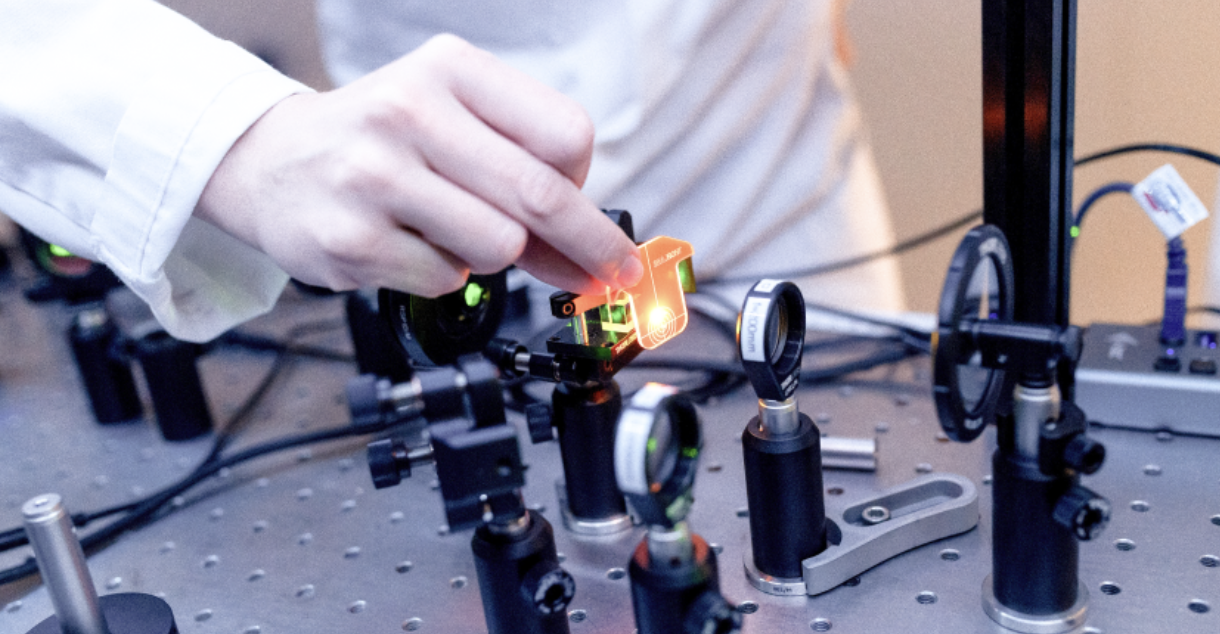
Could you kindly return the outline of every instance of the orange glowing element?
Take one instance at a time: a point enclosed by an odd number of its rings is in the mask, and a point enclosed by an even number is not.
[[[691,243],[661,235],[638,246],[640,257],[645,269],[645,274],[635,286],[622,290],[630,295],[631,314],[636,316],[638,337],[641,346],[646,349],[654,349],[683,331],[687,325],[687,313],[684,290],[678,264],[694,256]]]

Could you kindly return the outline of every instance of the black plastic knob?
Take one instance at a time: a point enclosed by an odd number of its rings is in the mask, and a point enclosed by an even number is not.
[[[1079,540],[1088,541],[1099,536],[1109,522],[1111,513],[1111,505],[1105,498],[1082,486],[1076,485],[1061,497],[1053,512],[1053,517],[1056,522],[1072,531]]]
[[[554,440],[554,429],[552,421],[553,412],[550,405],[543,403],[533,403],[526,406],[525,411],[526,420],[531,440],[534,444],[538,444]]]
[[[362,426],[375,425],[381,422],[382,416],[378,385],[379,378],[371,374],[364,374],[350,380],[345,388],[351,420],[354,426]]]
[[[742,624],[742,618],[741,613],[734,609],[723,597],[719,592],[712,590],[707,590],[691,605],[683,624],[683,634],[734,634],[740,631]]]
[[[499,369],[504,377],[513,378],[521,375],[516,366],[517,355],[528,354],[528,349],[518,342],[511,339],[497,338],[491,340],[484,350],[483,355]]]
[[[1088,474],[1096,473],[1104,463],[1106,452],[1104,445],[1097,441],[1082,435],[1076,435],[1067,445],[1064,449],[1063,455],[1064,463],[1070,467],[1081,473]]]
[[[367,456],[369,468],[375,488],[380,489],[392,487],[400,484],[404,477],[410,477],[411,469],[408,453],[404,443],[391,439],[383,439],[367,444]]]
[[[556,564],[542,562],[532,568],[523,580],[522,591],[540,615],[564,614],[575,594],[575,581],[571,575]]]

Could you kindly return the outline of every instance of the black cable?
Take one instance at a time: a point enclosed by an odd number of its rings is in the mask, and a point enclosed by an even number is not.
[[[700,280],[699,284],[712,286],[734,283],[750,282],[764,277],[769,278],[791,279],[826,274],[868,263],[881,258],[897,255],[931,242],[973,222],[982,217],[982,211],[977,211],[884,250],[864,255],[802,269],[759,275],[719,276]],[[1220,165],[1220,155],[1187,146],[1165,143],[1143,143],[1121,146],[1081,157],[1074,161],[1074,167],[1079,167],[1108,158],[1124,154],[1139,152],[1168,152],[1192,157]]]
[[[1074,167],[1080,167],[1096,161],[1123,154],[1148,151],[1174,153],[1196,158],[1220,165],[1220,156],[1203,150],[1180,145],[1164,143],[1142,143],[1122,146],[1084,156],[1075,160]]]
[[[296,356],[328,361],[351,362],[355,360],[354,355],[321,347],[286,343],[271,337],[235,331],[230,331],[219,338],[218,343],[222,345],[231,346],[253,351],[283,352]]]
[[[680,391],[698,404],[707,403],[710,399],[720,397],[734,392],[748,384],[748,378],[743,375],[722,373],[715,373],[710,375],[702,384],[696,387],[684,389]]]
[[[821,312],[861,322],[861,323],[893,329],[908,345],[927,353],[931,353],[931,333],[923,331],[899,322],[874,317],[818,303],[806,302],[806,307]]]
[[[1102,198],[1108,195],[1118,193],[1130,194],[1134,187],[1133,183],[1123,182],[1119,181],[1106,184],[1093,191],[1080,205],[1074,217],[1073,224],[1072,238],[1074,239],[1079,236],[1080,227],[1087,212]]]
[[[274,382],[284,373],[299,348],[294,342],[298,339],[313,333],[333,329],[335,321],[309,322],[291,328],[284,342],[260,336],[249,336],[251,341],[258,341],[258,346],[242,346],[257,350],[269,350],[277,353],[270,367],[253,391],[241,404],[228,421],[216,434],[209,452],[196,468],[195,473],[203,469],[217,459],[233,440],[269,391]],[[147,496],[141,500],[86,513],[75,513],[71,516],[75,528],[82,528],[95,521],[121,513],[129,513],[154,496]],[[0,533],[0,553],[28,544],[28,540],[23,527],[16,527]],[[330,357],[306,354],[307,357],[328,359]],[[221,337],[221,342],[235,333],[230,332]]]
[[[814,385],[834,382],[850,374],[870,370],[877,367],[894,363],[915,356],[926,355],[926,351],[912,347],[902,340],[895,340],[899,345],[887,350],[882,350],[864,358],[850,361],[824,368],[802,369],[800,378],[802,385]]]
[[[834,262],[783,272],[753,275],[722,276],[699,280],[699,284],[712,286],[756,281],[761,278],[792,279],[822,275],[865,264],[875,260],[900,254],[936,240],[977,221],[982,215],[983,211],[974,211],[947,224],[883,250]]]
[[[241,451],[229,457],[215,460],[200,467],[185,478],[138,503],[127,515],[81,539],[82,548],[88,550],[115,539],[123,533],[145,524],[157,511],[177,497],[220,471],[268,454],[323,442],[378,433],[387,429],[387,425],[348,426],[295,435],[259,444]],[[22,564],[0,571],[0,585],[17,581],[37,571],[37,566],[32,557]]]
[[[803,367],[800,374],[802,385],[824,383],[851,373],[862,371],[914,356],[927,354],[926,350],[912,345],[900,336],[893,336],[884,338],[860,338],[864,340],[891,344],[887,349],[859,358],[824,367]],[[633,368],[643,368],[702,372],[745,377],[744,369],[738,364],[721,361],[699,359],[655,357],[635,360],[632,365]]]
[[[291,356],[285,351],[277,353],[270,367],[254,390],[234,413],[227,424],[216,434],[212,447],[200,466],[200,468],[216,460],[236,437],[268,392],[273,384],[291,364]]]

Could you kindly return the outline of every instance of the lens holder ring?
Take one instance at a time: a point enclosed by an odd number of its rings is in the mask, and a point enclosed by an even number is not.
[[[694,404],[674,387],[657,383],[648,383],[626,404],[620,418],[615,441],[615,469],[618,486],[645,525],[672,528],[685,518],[693,501],[692,492],[702,445],[701,427]],[[667,423],[672,425],[672,440],[663,451],[672,452],[672,467],[662,482],[653,482],[655,474],[648,473],[650,454],[658,448],[650,446],[657,425]]]
[[[412,361],[425,366],[441,366],[451,364],[464,354],[481,353],[497,333],[507,305],[507,270],[489,275],[471,275],[462,289],[436,298],[426,298],[384,288],[378,290],[378,311],[390,328],[396,340]],[[461,300],[460,295],[475,283],[487,291],[488,299],[464,312],[451,310]]]
[[[942,428],[949,437],[958,442],[969,442],[981,435],[987,426],[994,423],[1005,385],[1005,373],[1001,370],[990,370],[984,388],[974,406],[967,405],[958,371],[962,359],[967,358],[977,350],[972,338],[962,330],[962,326],[971,320],[968,295],[975,270],[989,261],[993,266],[996,274],[998,300],[993,318],[1011,322],[1014,314],[1014,278],[1011,253],[1003,232],[993,225],[979,225],[967,233],[955,252],[946,276],[938,310],[938,325],[933,356],[934,399]]]
[[[792,397],[798,387],[806,326],[805,306],[802,293],[797,285],[791,282],[765,279],[757,282],[746,295],[738,324],[738,350],[747,376],[760,399],[782,401]],[[768,334],[773,332],[783,337],[782,345],[773,350]]]

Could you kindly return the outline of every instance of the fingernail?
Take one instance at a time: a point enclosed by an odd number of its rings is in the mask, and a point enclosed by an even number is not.
[[[622,261],[619,268],[616,280],[619,288],[628,288],[633,286],[639,282],[642,278],[644,273],[644,269],[643,265],[636,254],[632,254]]]

